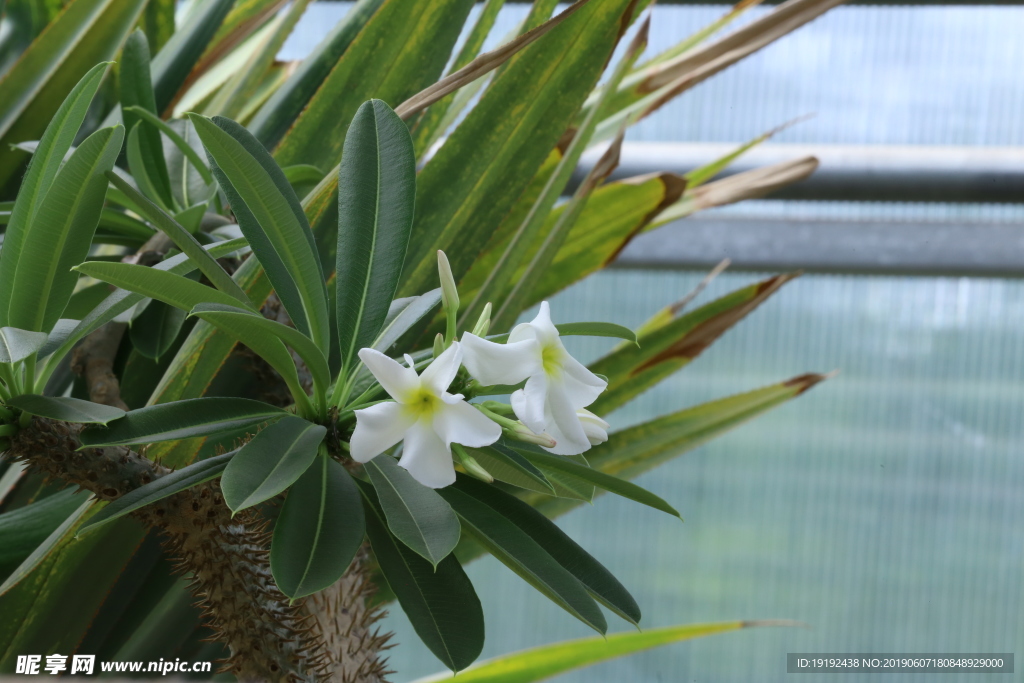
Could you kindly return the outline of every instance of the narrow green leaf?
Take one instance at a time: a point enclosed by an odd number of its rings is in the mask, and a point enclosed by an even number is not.
[[[47,341],[42,347],[38,349],[37,358],[45,358],[62,346],[69,338],[80,323],[80,320],[63,318],[58,320],[47,337]]]
[[[318,447],[327,431],[325,427],[313,424],[297,417],[288,416],[262,430],[240,449],[225,470],[221,482],[221,487],[226,503],[234,513],[272,498],[287,489],[310,467],[318,453]]]
[[[342,465],[323,453],[292,486],[275,526],[271,551],[271,566],[275,582],[284,594],[294,599],[306,596],[330,586],[344,574],[363,541],[365,529],[364,511],[357,486]]]
[[[129,331],[133,349],[144,357],[157,361],[167,353],[177,339],[187,316],[186,312],[162,302],[153,301],[133,320]]]
[[[235,3],[235,0],[204,0],[188,17],[185,24],[178,29],[155,56],[152,62],[152,76],[157,112],[162,114],[171,106],[180,90],[187,83],[189,75]]]
[[[6,153],[10,145],[27,140],[38,140],[69,92],[97,64],[111,60],[118,53],[125,39],[134,27],[146,0],[76,0],[67,4],[66,8],[25,52],[0,82],[0,146],[5,152],[0,158],[0,187],[8,185],[19,173],[24,164],[24,156]]]
[[[142,148],[142,143],[140,139],[140,131],[146,130],[137,122],[128,135],[126,145],[126,157],[130,173],[144,196],[159,201],[161,206],[166,209],[172,206],[160,197],[161,194],[158,185],[150,175],[149,162],[151,158]]]
[[[124,128],[117,126],[100,130],[88,137],[75,151],[57,174],[29,229],[28,238],[23,244],[11,288],[8,322],[11,326],[38,331],[48,331],[60,317],[72,294],[79,277],[70,268],[86,259],[102,208],[107,184],[104,174],[113,166],[121,147]]]
[[[640,608],[628,591],[606,568],[540,512],[517,498],[469,477],[461,477],[455,487],[493,510],[520,529],[536,542],[560,564],[583,584],[593,597],[617,614],[636,626],[641,618]]]
[[[315,166],[307,164],[298,164],[281,169],[287,180],[293,187],[297,185],[315,185],[322,181],[325,175],[323,171]]]
[[[385,354],[407,332],[434,310],[441,302],[441,291],[439,287],[417,297],[410,297],[394,301],[389,309],[387,317],[377,337],[371,347]]]
[[[48,335],[42,332],[33,332],[11,327],[2,327],[0,331],[0,363],[14,363],[23,360],[39,350],[47,343]]]
[[[19,508],[9,510],[0,515],[0,575],[7,575],[15,569],[68,518],[68,516],[81,506],[86,496],[76,495],[72,489],[66,489],[52,495]]]
[[[605,490],[680,518],[679,513],[670,505],[658,496],[632,483],[575,462],[564,457],[527,451],[524,456],[536,465],[566,473],[592,483]]]
[[[339,222],[336,273],[338,329],[343,367],[351,370],[357,350],[370,346],[381,330],[397,288],[408,246],[414,212],[416,180],[415,158],[411,139],[405,123],[381,100],[371,100],[360,107],[349,127],[339,172]]]
[[[601,611],[582,584],[533,539],[513,523],[488,505],[454,487],[448,487],[437,492],[449,503],[462,520],[462,528],[469,533],[500,561],[521,577],[537,590],[578,619],[603,634],[607,629],[607,624]]]
[[[92,506],[94,501],[90,499],[84,502],[77,508],[41,543],[24,560],[0,585],[0,596],[6,597],[10,591],[36,570],[44,561],[51,558],[54,552],[62,543],[66,542],[69,530],[73,528],[89,510]],[[10,653],[4,652],[5,656]]]
[[[436,567],[457,546],[461,530],[458,518],[448,503],[432,489],[419,483],[389,455],[384,454],[368,462],[364,466],[376,491],[391,532],[396,538]]]
[[[279,322],[265,318],[261,315],[235,307],[216,304],[200,304],[193,308],[191,314],[207,321],[255,349],[260,343],[256,338],[264,337],[269,333],[294,350],[305,362],[316,384],[325,392],[331,381],[331,375],[327,360],[322,351],[306,336],[294,329]]]
[[[99,424],[104,425],[126,415],[125,411],[115,407],[98,404],[79,399],[64,397],[48,397],[32,394],[26,394],[8,399],[6,405],[34,415],[51,419],[76,423]]]
[[[145,109],[138,107],[122,107],[126,113],[130,112],[136,115],[140,120],[144,121],[154,127],[166,136],[192,165],[207,184],[213,184],[213,178],[206,163],[197,151],[169,124]]]
[[[0,252],[0,325],[7,325],[15,274],[21,253],[38,210],[67,154],[88,111],[89,107],[109,64],[103,63],[95,66],[86,73],[67,96],[46,128],[32,157],[10,216],[4,237],[3,248]]]
[[[261,424],[278,420],[289,415],[287,411],[253,399],[222,397],[204,397],[159,404],[127,412],[122,418],[105,428],[88,428],[82,431],[80,438],[83,446],[96,447],[137,445],[202,437],[219,436],[257,427]]]
[[[106,175],[110,182],[139,207],[143,216],[168,236],[181,251],[185,253],[218,290],[238,300],[243,306],[251,307],[252,303],[238,285],[216,260],[207,252],[194,236],[158,206],[148,199],[115,173],[111,172]]]
[[[239,302],[234,297],[170,271],[134,264],[92,261],[88,261],[77,266],[74,270],[146,297],[158,300],[187,311],[202,303],[215,303],[235,307]]]
[[[535,683],[566,672],[673,643],[752,627],[782,625],[796,625],[791,622],[761,621],[735,621],[666,627],[635,633],[617,633],[609,636],[572,640],[542,646],[487,660],[461,673],[459,683]],[[451,674],[441,673],[418,679],[413,683],[440,683],[451,680]]]
[[[497,480],[525,489],[549,495],[555,495],[555,490],[550,481],[545,477],[544,473],[518,452],[501,444],[497,443],[483,449],[467,449],[478,462],[483,467]]]
[[[423,643],[452,671],[464,670],[480,655],[484,642],[484,619],[482,607],[472,584],[454,555],[449,555],[435,567],[395,538],[389,531],[385,515],[374,491],[368,484],[359,483],[365,499],[367,531],[374,554],[385,578]]]
[[[258,141],[239,124],[219,117],[213,120],[192,114],[191,119],[209,154],[214,173],[228,197],[241,229],[297,328],[311,338],[324,351],[329,349],[330,335],[325,282],[315,243],[303,210],[282,171]]]
[[[211,457],[170,473],[128,493],[108,504],[79,529],[76,534],[77,538],[125,515],[169,496],[220,476],[235,452],[233,451],[219,456]]]
[[[169,176],[159,132],[148,126],[139,127],[137,135],[135,131],[141,117],[133,110],[140,109],[155,115],[157,111],[151,78],[150,49],[146,36],[141,29],[136,29],[128,38],[122,53],[119,73],[120,95],[124,126],[129,132],[129,163],[133,170],[139,169],[149,182],[156,201],[168,208],[173,202]],[[137,136],[138,157],[133,161],[131,153],[133,136]]]
[[[267,148],[273,148],[298,117],[311,98],[344,54],[353,40],[381,5],[384,0],[358,0],[349,10],[345,16],[299,65],[295,72],[274,93],[260,109],[247,127]]]

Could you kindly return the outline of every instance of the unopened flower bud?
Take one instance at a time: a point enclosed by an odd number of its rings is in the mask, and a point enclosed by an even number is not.
[[[471,456],[467,451],[457,444],[452,444],[452,449],[459,459],[463,467],[468,474],[487,483],[493,483],[494,477]]]
[[[457,288],[449,262],[443,251],[438,250],[437,254],[439,275],[441,287],[442,306],[451,316],[459,309],[460,303]]]
[[[520,422],[518,422],[514,428],[505,431],[513,438],[526,443],[531,443],[546,448],[555,448],[556,442],[548,433],[537,434]]]
[[[439,332],[435,337],[433,344],[433,356],[435,359],[440,356],[443,352],[445,348],[444,335]]]
[[[491,319],[492,304],[487,301],[479,317],[472,330],[472,334],[482,338],[487,336],[490,327]]]

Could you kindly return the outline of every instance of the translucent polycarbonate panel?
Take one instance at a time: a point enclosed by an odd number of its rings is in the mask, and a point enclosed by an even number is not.
[[[1004,280],[805,276],[788,285],[689,366],[611,417],[615,430],[704,401],[765,385],[809,371],[841,373],[802,396],[637,480],[679,508],[686,523],[607,494],[560,520],[561,526],[621,578],[643,607],[643,627],[738,619],[797,619],[809,628],[756,629],[679,644],[555,679],[562,683],[714,681],[731,683],[786,682],[786,652],[1019,652],[1023,636],[1021,582],[1024,565],[1024,347],[1024,283]],[[564,639],[588,636],[588,630],[490,557],[468,566],[487,614],[486,657]],[[552,299],[555,321],[612,320],[635,326],[660,306],[682,297],[703,277],[700,273],[605,271]],[[384,625],[395,630],[402,646],[390,652],[397,682],[443,669],[419,642],[398,608]],[[757,279],[747,274],[725,274],[700,299],[701,303]],[[612,342],[602,339],[570,339],[571,349],[586,361],[602,354]],[[609,615],[611,631],[629,631],[631,626]],[[928,681],[953,682],[964,677],[929,675]],[[996,676],[970,675],[970,682],[1005,680]],[[908,674],[885,677],[903,683],[921,679]]]

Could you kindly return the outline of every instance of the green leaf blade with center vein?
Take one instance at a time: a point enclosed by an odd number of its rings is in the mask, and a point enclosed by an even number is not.
[[[415,200],[415,159],[411,138],[404,122],[381,100],[370,100],[359,108],[349,128],[339,172],[339,217],[336,273],[338,329],[343,365],[348,370],[358,350],[372,345],[383,325],[398,286],[411,232]]]

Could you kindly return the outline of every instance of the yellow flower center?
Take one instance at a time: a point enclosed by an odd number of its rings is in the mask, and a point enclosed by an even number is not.
[[[440,408],[441,399],[425,388],[421,387],[410,394],[404,403],[406,409],[417,418],[430,417]]]
[[[547,344],[542,349],[542,364],[545,374],[557,376],[561,372],[562,362],[562,355],[563,351],[555,344]]]

